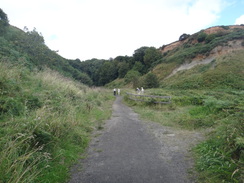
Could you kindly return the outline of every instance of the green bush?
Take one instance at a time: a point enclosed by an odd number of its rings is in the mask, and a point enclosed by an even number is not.
[[[152,73],[149,73],[145,76],[143,84],[145,88],[155,88],[159,87],[159,83],[158,79],[156,75]]]
[[[198,42],[201,42],[205,41],[205,40],[207,36],[207,34],[203,32],[201,32],[199,33],[197,38]]]
[[[218,126],[215,131],[208,140],[198,145],[195,150],[199,154],[196,166],[201,173],[202,171],[201,178],[206,180],[206,176],[209,182],[241,182],[243,179],[243,175],[244,171],[243,167],[244,159],[244,151],[243,142],[240,142],[244,137],[243,133],[244,129],[243,121],[240,119],[244,116],[238,113],[237,115],[231,116],[221,121],[222,125]]]

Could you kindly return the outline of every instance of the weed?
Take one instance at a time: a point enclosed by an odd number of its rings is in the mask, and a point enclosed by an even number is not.
[[[66,78],[55,72],[48,69],[41,71],[31,73],[24,67],[0,62],[1,73],[0,74],[0,182],[16,183],[19,182],[65,182],[69,175],[69,167],[79,158],[79,154],[83,152],[89,143],[90,134],[95,127],[101,125],[103,120],[108,118],[111,114],[111,102],[113,98],[106,90],[98,89],[91,89],[77,82]]]

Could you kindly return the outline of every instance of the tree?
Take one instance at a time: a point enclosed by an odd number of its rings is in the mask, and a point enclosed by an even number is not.
[[[142,75],[144,72],[144,66],[141,62],[137,61],[137,63],[136,61],[133,67],[133,70],[140,72]]]
[[[6,13],[0,8],[0,35],[2,35],[5,31],[7,26],[9,26],[9,21],[7,15],[8,14],[4,14]]]
[[[79,72],[79,71],[76,70],[72,72],[74,73],[72,74],[74,79],[80,81],[80,82],[85,84],[89,86],[91,86],[93,83],[91,79],[87,74]]]
[[[9,25],[9,21],[7,15],[8,14],[4,14],[6,13],[0,8],[0,23],[1,21],[2,25],[7,26]]]
[[[138,61],[142,63],[144,62],[144,58],[145,52],[148,47],[142,47],[140,48],[136,50],[135,50],[133,55],[134,61]]]
[[[149,69],[152,65],[154,63],[160,59],[162,58],[162,56],[161,52],[154,47],[149,47],[151,48],[147,48],[145,51],[145,53],[143,59],[143,60],[145,64],[147,69]]]
[[[207,36],[207,34],[206,33],[202,31],[203,32],[200,32],[197,38],[198,42],[202,42],[205,41],[205,40]]]
[[[182,41],[188,38],[189,36],[190,38],[190,34],[187,34],[185,33],[180,36],[179,41]]]
[[[152,73],[148,73],[145,78],[144,83],[144,87],[147,88],[155,88],[159,87],[159,83],[158,79],[156,75]]]
[[[105,61],[99,70],[99,85],[104,85],[114,80],[118,77],[118,69],[115,62],[110,61],[106,61],[106,63]]]
[[[134,70],[130,70],[125,76],[125,82],[128,83],[132,82],[137,78],[141,75],[140,74],[139,72]]]
[[[129,69],[129,64],[125,62],[121,62],[120,64],[119,62],[118,68],[119,66],[118,72],[119,78],[124,78],[124,76],[125,76]]]

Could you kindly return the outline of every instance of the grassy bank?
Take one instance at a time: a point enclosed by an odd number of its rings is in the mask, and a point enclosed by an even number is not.
[[[166,96],[172,96],[172,103],[165,105],[137,102],[126,99],[127,103],[134,108],[135,111],[140,114],[143,119],[157,122],[163,125],[171,126],[177,128],[195,130],[205,130],[210,131],[207,135],[207,140],[194,147],[194,151],[196,156],[196,168],[199,173],[199,182],[242,182],[244,173],[243,167],[244,159],[244,123],[243,119],[244,101],[244,92],[240,90],[232,90],[228,89],[222,90],[173,90],[154,89],[150,90],[146,90],[147,94]]]
[[[46,69],[40,72],[31,72],[24,67],[16,65],[16,66],[0,62],[0,155],[0,182],[12,183],[23,182],[65,182],[69,176],[69,167],[76,161],[87,146],[89,141],[89,137],[92,131],[101,127],[103,120],[109,118],[111,114],[111,105],[113,98],[110,92],[97,88],[91,89],[81,84],[66,78],[53,71]]]

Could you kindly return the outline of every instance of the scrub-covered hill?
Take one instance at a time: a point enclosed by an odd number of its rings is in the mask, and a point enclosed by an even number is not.
[[[243,89],[243,82],[244,62],[243,58],[244,52],[244,26],[228,26],[224,27],[215,27],[204,30],[197,33],[184,39],[163,47],[160,49],[164,57],[160,64],[155,67],[152,72],[158,76],[162,87],[181,88],[187,89],[194,88],[226,88]]]
[[[92,85],[92,81],[88,75],[71,66],[69,61],[58,54],[57,51],[50,50],[45,44],[43,36],[35,29],[30,31],[25,26],[24,31],[16,27],[9,24],[7,15],[0,9],[0,61],[5,62],[10,62],[14,64],[19,64],[24,65],[30,69],[33,70],[37,69],[40,70],[47,67],[60,73],[65,76],[70,77],[83,83],[88,85]]]

